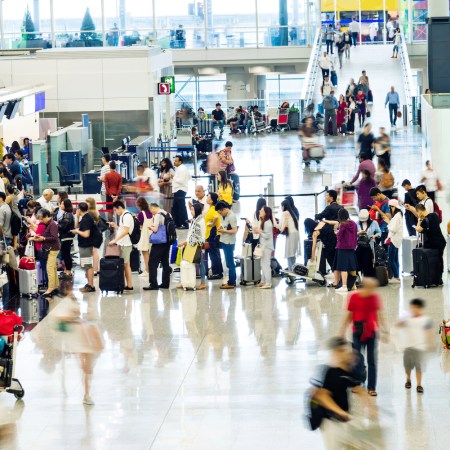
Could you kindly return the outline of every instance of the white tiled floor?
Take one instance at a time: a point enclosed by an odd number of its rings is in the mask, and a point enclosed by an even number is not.
[[[316,366],[325,360],[324,342],[336,332],[342,320],[344,297],[329,289],[313,285],[288,287],[282,279],[275,279],[273,291],[261,291],[251,287],[240,287],[234,292],[218,290],[219,282],[209,283],[209,291],[184,292],[175,290],[176,276],[169,291],[144,292],[137,288],[146,282],[136,276],[134,295],[101,297],[99,293],[78,295],[84,311],[97,318],[104,331],[106,348],[96,361],[92,392],[96,405],[86,408],[81,402],[83,393],[80,370],[75,357],[62,355],[53,348],[58,339],[48,316],[29,334],[19,347],[17,373],[26,391],[24,402],[17,402],[10,394],[0,394],[0,449],[125,449],[228,449],[251,450],[308,448],[314,450],[323,448],[320,434],[306,429],[302,419],[304,394]],[[373,402],[379,407],[379,422],[385,427],[386,449],[447,449],[450,435],[447,423],[450,387],[450,356],[442,351],[436,333],[436,351],[431,355],[424,381],[425,394],[419,397],[414,390],[405,391],[401,356],[388,344],[380,344],[378,396]],[[239,174],[274,173],[275,191],[281,194],[321,191],[321,172],[332,172],[334,183],[350,178],[355,168],[353,138],[335,138],[327,140],[328,154],[320,168],[302,169],[298,138],[294,132],[267,136],[234,138],[236,166]],[[445,273],[445,286],[425,291],[411,288],[411,279],[405,276],[401,285],[381,288],[387,320],[392,324],[414,296],[419,295],[427,299],[429,312],[437,326],[442,317],[450,317],[449,287]],[[416,184],[424,160],[418,131],[400,129],[394,133],[393,169],[397,182],[408,176]],[[242,193],[261,194],[264,184],[259,180],[242,178]],[[313,198],[296,199],[303,220],[314,212]],[[249,216],[256,201],[245,198],[235,206],[239,216]],[[387,118],[382,110],[373,120],[383,124]],[[283,265],[283,242],[280,238],[277,254]],[[76,287],[85,282],[78,271]],[[365,65],[372,80],[373,68]]]

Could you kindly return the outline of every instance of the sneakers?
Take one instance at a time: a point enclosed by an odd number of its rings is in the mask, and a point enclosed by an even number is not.
[[[86,395],[83,399],[83,404],[90,406],[96,405],[95,404],[91,397],[87,396]]]
[[[139,277],[146,278],[150,277],[149,276],[149,273],[146,271],[142,272],[140,275],[139,273]]]
[[[84,293],[88,293],[95,292],[95,290],[96,290],[94,286],[90,286],[89,284],[86,284],[84,287],[80,288],[80,292]]]

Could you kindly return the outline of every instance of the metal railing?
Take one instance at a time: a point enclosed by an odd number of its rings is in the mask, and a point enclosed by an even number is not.
[[[304,81],[300,98],[300,110],[302,111],[313,101],[316,83],[318,68],[318,59],[319,59],[322,47],[322,30],[317,30],[309,61],[307,70]]]
[[[403,31],[401,31],[401,41],[399,51],[402,73],[404,83],[406,111],[404,109],[404,116],[406,112],[406,117],[404,117],[404,124],[413,123],[413,98],[415,95],[415,91],[410,63],[406,43],[405,37]]]

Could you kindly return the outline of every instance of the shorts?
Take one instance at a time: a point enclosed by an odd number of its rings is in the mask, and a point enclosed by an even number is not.
[[[406,348],[404,352],[403,359],[404,366],[405,370],[411,370],[416,369],[416,371],[422,372],[423,366],[423,360],[424,352],[420,350],[413,348]]]
[[[81,268],[84,270],[91,269],[93,266],[93,247],[79,247],[80,263]]]
[[[130,257],[133,246],[131,245],[127,246],[120,246],[120,257],[123,258],[125,264],[128,263],[130,263]]]

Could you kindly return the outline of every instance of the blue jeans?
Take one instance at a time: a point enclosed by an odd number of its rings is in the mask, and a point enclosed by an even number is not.
[[[368,378],[367,389],[375,391],[376,390],[377,374],[376,360],[377,358],[376,351],[377,339],[376,335],[364,342],[361,342],[358,336],[353,332],[353,343],[356,349],[360,352],[366,348],[366,360],[368,368]]]
[[[215,126],[213,127],[218,126],[221,132],[223,132],[224,126],[224,120],[219,120],[215,122]]]
[[[201,284],[205,284],[206,280],[206,271],[204,261],[204,254],[202,251],[200,263],[196,265],[199,266],[200,272]]]
[[[396,248],[392,243],[389,245],[388,252],[388,264],[389,278],[399,278],[399,257],[398,253],[399,253],[397,246]]]
[[[234,254],[235,244],[226,244],[222,243],[222,251],[223,249],[226,265],[229,271],[229,277],[228,282],[227,284],[231,286],[236,286],[236,269],[234,259]]]

